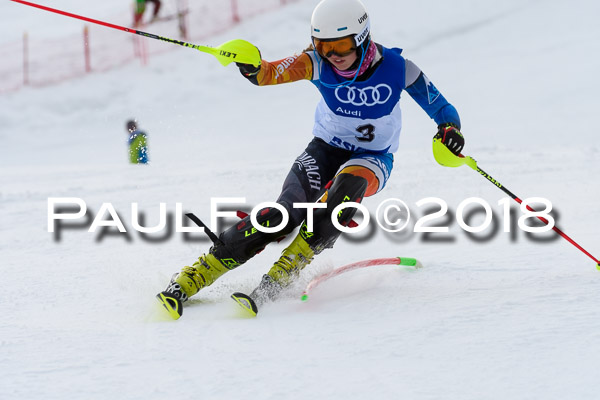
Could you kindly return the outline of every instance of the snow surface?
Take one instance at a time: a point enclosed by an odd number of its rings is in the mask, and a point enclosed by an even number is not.
[[[30,399],[162,399],[166,398],[335,399],[597,399],[600,388],[597,365],[600,359],[600,274],[594,262],[566,241],[534,242],[518,231],[515,239],[500,230],[485,242],[470,241],[454,220],[444,242],[424,241],[423,234],[389,235],[379,229],[355,239],[345,237],[308,267],[291,298],[265,307],[256,319],[239,319],[229,293],[251,290],[288,242],[272,246],[242,267],[231,272],[193,299],[178,322],[161,320],[153,298],[174,272],[194,261],[210,244],[198,233],[191,242],[175,232],[159,242],[148,242],[132,229],[130,204],[137,201],[150,226],[157,223],[161,201],[174,214],[176,203],[208,220],[211,197],[246,197],[248,206],[275,199],[289,167],[311,138],[312,117],[319,95],[309,82],[258,89],[244,81],[233,66],[224,69],[212,57],[178,47],[169,53],[152,58],[145,69],[136,64],[41,89],[27,89],[0,97],[0,259],[3,285],[0,294],[0,397]],[[560,214],[559,226],[596,257],[600,253],[597,122],[600,60],[600,3],[593,1],[526,0],[397,2],[364,0],[372,15],[374,39],[385,45],[405,48],[404,55],[417,63],[461,113],[467,153],[479,161],[479,166],[521,197],[548,197]],[[432,196],[444,199],[453,211],[468,196],[488,200],[501,223],[503,193],[468,168],[448,169],[435,164],[430,148],[435,126],[408,96],[404,96],[404,131],[392,176],[384,192],[364,203],[373,212],[384,198],[400,197],[420,216],[416,201]],[[280,59],[304,48],[309,42],[309,19],[316,0],[305,0],[251,20],[206,42],[216,44],[242,37],[258,45],[266,59]],[[100,237],[85,230],[63,230],[60,242],[47,230],[48,197],[82,197],[95,216],[104,201],[114,204],[130,233]],[[5,1],[0,7],[2,34],[36,26],[59,35],[80,30],[80,23]],[[418,257],[426,267],[419,271],[380,266],[344,274],[318,286],[307,303],[298,301],[301,286],[323,271],[362,259],[392,256]],[[124,123],[134,115],[149,134],[151,166],[127,165]],[[63,0],[49,3],[98,19],[112,14],[120,1],[88,2]]]

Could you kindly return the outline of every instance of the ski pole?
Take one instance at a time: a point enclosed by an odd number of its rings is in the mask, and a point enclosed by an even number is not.
[[[196,45],[178,40],[168,38],[145,32],[82,16],[26,1],[20,0],[11,0],[11,1],[69,17],[100,25],[130,33],[194,49],[213,55],[224,67],[232,62],[236,62],[258,66],[261,61],[260,53],[256,47],[249,42],[239,39],[232,40],[215,47]]]
[[[518,203],[522,205],[522,200],[502,184],[480,168],[478,167],[477,163],[472,157],[460,155],[458,156],[454,155],[442,142],[437,139],[434,139],[433,144],[433,150],[436,161],[441,165],[451,167],[457,167],[462,165],[466,165],[478,172],[481,176],[485,177],[488,181],[501,190]],[[558,234],[586,255],[594,261],[596,262],[597,269],[600,270],[600,260],[595,257],[555,225],[551,228]],[[541,216],[535,216],[547,225],[549,225],[549,221]],[[526,204],[527,209],[532,212],[536,212],[533,208]]]

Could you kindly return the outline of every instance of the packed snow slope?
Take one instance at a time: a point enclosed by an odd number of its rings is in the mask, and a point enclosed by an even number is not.
[[[229,293],[252,290],[288,241],[273,245],[242,267],[232,271],[193,299],[178,322],[162,320],[152,297],[165,286],[171,274],[194,261],[211,244],[204,235],[167,232],[152,241],[133,230],[131,205],[137,203],[148,227],[158,223],[161,201],[172,215],[177,203],[208,221],[211,197],[246,197],[245,208],[275,199],[289,168],[311,138],[312,118],[319,95],[309,82],[257,89],[243,79],[233,65],[225,69],[212,57],[189,49],[178,48],[152,60],[146,68],[135,65],[41,89],[28,89],[0,97],[0,260],[3,284],[0,293],[0,397],[30,399],[176,399],[185,397],[271,399],[597,399],[600,388],[597,366],[600,355],[600,273],[592,260],[566,241],[543,233],[544,243],[519,230],[503,233],[503,193],[470,168],[445,168],[435,164],[430,149],[436,126],[407,95],[402,99],[404,128],[392,176],[384,191],[363,203],[373,212],[385,198],[402,198],[415,214],[408,230],[426,211],[416,203],[427,197],[441,198],[455,214],[461,201],[477,196],[490,204],[498,227],[469,238],[452,215],[433,221],[450,227],[448,234],[388,234],[375,225],[368,234],[346,235],[305,269],[302,280],[283,301],[263,307],[257,319],[239,319]],[[522,198],[549,198],[558,214],[558,225],[597,258],[600,253],[598,105],[600,58],[599,2],[546,0],[392,2],[381,0],[365,0],[372,19],[373,38],[388,47],[403,47],[405,56],[417,63],[460,112],[467,144],[464,152],[478,160],[480,167]],[[281,59],[308,46],[310,17],[317,0],[305,0],[252,19],[209,41],[211,45],[242,37],[258,45],[265,59]],[[122,218],[128,234],[89,234],[83,220],[69,222],[81,227],[60,231],[60,237],[47,231],[49,197],[76,197],[85,201],[92,219],[104,203],[111,203]],[[52,36],[81,30],[79,22],[3,1],[0,33],[43,27]],[[304,284],[320,273],[356,260],[392,256],[418,257],[425,266],[420,270],[378,267],[347,273],[319,285],[306,304],[297,300]],[[149,134],[151,166],[127,165],[124,123],[133,116]],[[62,0],[50,3],[94,18],[113,14],[118,1],[88,2]],[[483,218],[479,213],[470,223],[477,226]]]

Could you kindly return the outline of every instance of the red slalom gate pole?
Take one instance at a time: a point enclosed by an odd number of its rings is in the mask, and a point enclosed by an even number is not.
[[[349,264],[320,275],[316,277],[308,284],[303,293],[301,298],[302,302],[308,300],[308,296],[309,292],[321,283],[326,280],[352,270],[368,267],[382,265],[394,265],[413,266],[420,269],[422,265],[416,258],[394,257],[392,258],[384,258],[365,260]]]

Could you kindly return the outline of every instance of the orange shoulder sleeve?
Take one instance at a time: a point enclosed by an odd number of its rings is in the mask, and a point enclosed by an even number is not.
[[[292,56],[278,61],[271,62],[263,60],[261,65],[261,69],[257,77],[258,85],[260,86],[280,84],[302,80],[311,80],[313,76],[313,66],[311,58],[306,52],[301,54]]]

